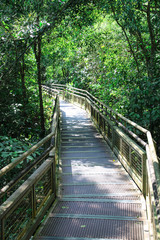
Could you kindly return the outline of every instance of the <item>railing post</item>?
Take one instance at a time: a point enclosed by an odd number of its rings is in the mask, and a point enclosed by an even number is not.
[[[51,170],[51,183],[52,193],[54,193],[54,198],[56,198],[56,176],[55,171],[56,167],[55,164],[56,166],[55,162],[55,158],[54,158],[52,163]]]
[[[93,112],[93,108],[90,104],[90,115],[92,119]]]
[[[101,116],[102,120],[102,129],[104,135],[104,118],[102,117]]]
[[[34,219],[36,215],[36,197],[35,188],[35,184],[33,184],[32,191],[32,219]]]
[[[87,110],[87,101],[85,96],[84,105],[84,109]]]
[[[112,149],[114,149],[115,141],[115,131],[113,126],[112,128]]]
[[[120,148],[119,151],[120,149],[120,154],[122,154],[122,138],[120,136]]]
[[[64,101],[65,97],[65,90],[63,90],[62,93],[62,98]]]
[[[143,155],[142,162],[143,160],[142,167],[142,191],[145,199],[146,199],[147,191],[147,172],[146,159],[146,155]]]
[[[103,120],[103,124],[104,132],[104,136],[106,136],[106,123],[104,119]]]
[[[97,124],[99,127],[100,130],[100,114],[101,113],[97,112]]]
[[[132,163],[131,154],[131,146],[129,146],[129,161],[130,167]]]

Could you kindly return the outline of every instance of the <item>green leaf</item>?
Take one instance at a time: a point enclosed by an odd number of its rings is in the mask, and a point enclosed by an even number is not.
[[[81,228],[85,228],[87,226],[85,225],[81,225]]]
[[[4,157],[8,157],[9,155],[9,153],[7,152],[2,152],[1,156]]]

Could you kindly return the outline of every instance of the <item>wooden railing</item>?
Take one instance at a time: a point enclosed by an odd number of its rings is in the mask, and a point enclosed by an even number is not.
[[[160,203],[159,199],[160,195],[160,168],[154,145],[154,141],[153,140],[150,132],[137,124],[130,120],[129,120],[100,101],[88,92],[85,90],[74,88],[70,86],[63,85],[57,84],[51,84],[53,85],[43,86],[46,91],[50,92],[50,94],[57,93],[64,99],[78,105],[86,110],[90,115],[95,124],[116,155],[130,175],[136,183],[142,192],[145,198],[146,202],[149,226],[150,230],[150,235],[155,239],[160,239]]]
[[[0,206],[0,236],[2,240],[8,240],[12,239],[21,240],[26,240],[30,238],[37,227],[45,215],[47,210],[56,198],[56,175],[55,170],[56,158],[58,157],[59,137],[59,121],[60,117],[59,104],[59,98],[57,95],[55,102],[52,121],[51,126],[51,133],[44,138],[39,142],[8,165],[0,170],[0,179],[4,176],[26,160],[26,158],[36,151],[40,147],[49,145],[43,154],[21,171],[20,175],[13,180],[5,185],[1,190],[0,195],[2,197],[10,192],[15,185],[29,173],[31,172],[31,175],[24,181],[22,185],[18,187],[16,191]]]

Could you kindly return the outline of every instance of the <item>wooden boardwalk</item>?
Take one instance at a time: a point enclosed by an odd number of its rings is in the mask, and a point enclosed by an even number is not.
[[[47,220],[37,235],[34,239],[39,240],[98,240],[103,239],[122,240],[139,240],[148,239],[146,226],[145,207],[144,201],[141,193],[114,155],[109,147],[98,132],[87,115],[85,111],[65,101],[61,101],[62,120],[61,129],[62,127],[61,138],[61,161],[59,165],[59,173],[58,177],[60,182],[59,197]]]

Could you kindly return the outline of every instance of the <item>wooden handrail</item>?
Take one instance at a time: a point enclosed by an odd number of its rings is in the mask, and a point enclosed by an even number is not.
[[[57,94],[53,114],[51,128],[51,133],[29,149],[28,151],[19,156],[16,160],[0,170],[0,177],[7,173],[15,167],[20,163],[28,156],[34,152],[40,147],[49,141],[51,142],[50,146],[44,153],[28,166],[20,172],[18,176],[1,189],[1,198],[9,190],[21,179],[29,172],[34,166],[38,164],[38,167],[29,177],[15,192],[11,193],[12,194],[0,207],[0,235],[2,240],[4,240],[9,236],[13,236],[13,238],[27,240],[32,234],[46,213],[46,212],[55,199],[56,197],[56,173],[55,164],[57,157],[58,148],[59,142],[59,133],[60,129],[59,122],[60,118],[59,105],[59,98]],[[20,226],[25,226],[21,229],[17,230],[17,222],[12,220],[14,213],[18,219],[19,215],[16,215],[20,210],[20,214],[24,214],[24,218],[20,218]],[[10,231],[6,226],[6,220],[12,226]],[[44,192],[41,190],[47,188]],[[42,185],[42,189],[38,187]],[[47,160],[43,160],[47,157]],[[53,137],[54,141],[51,140]],[[41,164],[39,167],[39,162]],[[26,214],[27,211],[29,215]]]
[[[150,132],[146,129],[142,127],[136,123],[128,119],[121,114],[116,111],[112,109],[111,108],[100,101],[95,97],[87,91],[82,89],[75,88],[71,86],[69,86],[62,84],[52,84],[51,87],[58,87],[62,89],[60,90],[67,90],[65,91],[76,90],[76,91],[77,94],[83,92],[85,97],[89,98],[90,101],[91,99],[90,100],[89,96],[97,102],[102,106],[110,111],[127,123],[132,126],[136,129],[140,131],[144,134],[145,134],[148,142],[148,144],[152,153],[152,155],[154,159],[155,162],[158,163],[158,157],[157,157],[153,141],[153,139]]]
[[[14,207],[14,204],[18,202],[25,194],[30,188],[37,180],[41,176],[48,170],[52,163],[52,161],[48,159],[24,182],[8,199],[0,206],[0,217],[2,218],[9,212],[12,207]]]
[[[146,134],[148,131],[148,130],[144,128],[132,121],[126,118],[103,103],[100,101],[95,97],[87,91],[82,89],[75,88],[71,86],[67,86],[62,84],[52,84],[51,87],[52,87],[58,88],[58,91],[61,92],[67,91],[70,92],[70,91],[74,93],[71,94],[76,94],[80,95],[84,97],[93,103],[93,105],[97,107],[98,110],[99,108],[103,111],[105,109],[111,112],[110,117],[112,116],[112,118],[115,122],[116,123],[121,127],[127,131],[127,133],[131,136],[137,141],[144,147],[145,147],[146,143],[139,137],[116,119],[118,117],[141,132],[146,135]],[[57,89],[53,89],[53,88],[51,89],[54,90],[57,92]],[[99,107],[97,103],[97,101],[100,105]],[[42,87],[46,88],[48,87],[44,86]],[[113,115],[111,114],[115,114],[115,118]],[[48,90],[50,89],[49,87]],[[92,100],[94,99],[95,101]]]
[[[17,174],[15,178],[14,178],[8,183],[6,184],[8,185],[3,186],[3,187],[0,191],[0,198],[1,198],[12,188],[14,187],[17,182],[18,182],[32,170],[30,169],[32,169],[44,159],[49,153],[53,148],[53,145],[51,145],[48,149],[44,150],[46,151],[42,153],[42,155],[37,158],[34,162],[29,165],[19,173]]]
[[[77,94],[78,93],[78,89],[80,93],[81,91],[85,93],[87,98],[89,97],[87,96],[89,96],[107,109],[113,113],[117,116],[119,117],[126,122],[134,127],[138,130],[142,132],[143,133],[147,134],[148,130],[144,128],[132,121],[128,119],[121,114],[111,108],[102,102],[87,91],[82,89],[75,88],[71,86],[70,85],[68,89],[66,85],[57,84],[53,84],[50,86],[55,87],[53,86],[61,87],[61,90],[71,90],[71,89],[75,90],[73,89],[77,90]]]
[[[57,124],[56,120],[57,116],[57,112],[55,110],[55,116],[54,114],[53,119],[52,132],[45,137],[36,144],[33,146],[27,151],[20,156],[18,157],[12,162],[6,166],[1,169],[0,172],[0,177],[2,177],[4,175],[16,166],[30,155],[33,153],[39,148],[47,142],[54,136],[55,132],[56,124]]]
[[[12,162],[0,170],[0,177],[1,177],[12,169],[16,166],[28,156],[35,152],[37,149],[43,145],[48,141],[49,141],[54,134],[54,132],[52,132],[36,144],[33,146],[27,151],[17,158]]]

